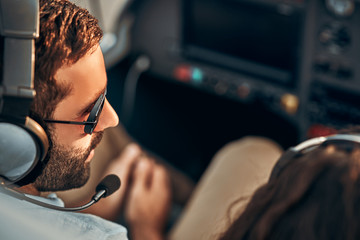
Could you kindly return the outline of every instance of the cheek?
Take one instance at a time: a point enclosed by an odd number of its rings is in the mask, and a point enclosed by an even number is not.
[[[55,138],[54,140],[55,144],[65,146],[69,146],[69,148],[79,148],[83,149],[88,148],[91,142],[91,135],[85,134],[84,133],[84,126],[80,125],[66,125],[56,124],[59,125],[54,128]]]

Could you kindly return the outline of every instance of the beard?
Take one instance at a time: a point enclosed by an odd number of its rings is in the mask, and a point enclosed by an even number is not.
[[[40,191],[62,191],[81,187],[87,182],[90,176],[90,166],[89,162],[85,163],[85,161],[90,154],[90,153],[100,142],[104,132],[97,132],[99,133],[94,133],[89,147],[85,149],[75,148],[66,148],[65,146],[53,144],[51,149],[49,151],[47,156],[48,160],[40,175],[36,179],[34,182],[34,186]]]

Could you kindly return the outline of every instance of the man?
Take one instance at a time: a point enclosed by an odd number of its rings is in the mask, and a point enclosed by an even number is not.
[[[36,61],[35,86],[37,94],[32,105],[32,117],[43,123],[51,143],[51,146],[44,165],[40,172],[34,172],[22,180],[20,190],[41,201],[61,204],[60,200],[52,194],[47,198],[41,197],[46,192],[61,191],[81,187],[87,182],[90,173],[89,164],[94,154],[94,149],[100,142],[103,130],[118,125],[118,117],[106,99],[107,79],[102,54],[98,44],[101,38],[101,32],[95,19],[85,10],[79,8],[65,0],[40,0],[40,36],[36,41]],[[102,200],[93,206],[109,206],[93,210],[97,215],[101,215],[101,211],[106,211],[108,215],[118,210],[124,200],[124,195],[128,191],[125,215],[129,224],[130,236],[134,239],[164,239],[164,228],[169,207],[170,196],[167,176],[164,169],[146,157],[138,146],[130,144],[118,158],[124,160],[119,165],[115,160],[108,168],[107,173],[114,173],[120,176],[124,183],[120,190],[112,196]],[[89,214],[61,212],[37,206],[27,202],[13,201],[25,215],[24,219],[34,219],[34,222],[44,224],[45,228],[56,229],[56,233],[66,234],[66,239],[126,239],[127,232],[122,226]],[[180,223],[172,235],[172,239],[199,239],[200,227],[193,227],[194,224],[202,224],[205,213],[215,213],[204,217],[208,220],[220,216],[215,210],[220,206],[227,206],[234,191],[228,188],[235,180],[220,174],[213,174],[210,170],[199,187],[209,185],[205,188],[198,188]],[[220,154],[215,164],[221,165],[228,159],[227,154],[232,152],[233,160],[237,160],[237,156],[243,156],[258,152],[258,148],[252,148],[254,142],[258,145],[259,139],[251,139],[240,143],[243,147],[240,153],[232,147],[225,153]],[[91,122],[89,115],[99,110],[98,124],[93,129],[79,123],[86,121]],[[201,192],[210,193],[216,185],[206,179],[213,179],[217,185],[217,189],[226,190],[226,194],[207,195]],[[276,146],[264,142],[266,146],[271,145],[269,151],[275,160],[279,152]],[[216,197],[225,195],[227,202],[213,201]],[[202,231],[211,232],[211,227],[203,225]],[[200,214],[192,214],[194,209],[204,209]],[[256,173],[249,175],[248,182],[257,177]],[[235,166],[230,167],[236,172],[235,176],[241,176]],[[127,181],[131,178],[131,189],[127,190]],[[244,186],[248,186],[247,181],[242,180]],[[194,221],[183,221],[186,217]],[[237,165],[242,161],[232,161]],[[203,196],[202,200],[196,196]],[[211,206],[205,204],[212,202]]]
[[[40,170],[37,169],[21,180],[19,190],[31,196],[45,202],[49,201],[53,204],[61,202],[54,194],[49,198],[40,197],[41,193],[66,190],[81,187],[87,182],[90,172],[90,163],[94,154],[94,150],[101,140],[103,131],[118,124],[118,117],[114,110],[106,99],[107,80],[103,57],[99,44],[102,34],[96,19],[86,11],[65,0],[40,0],[40,36],[36,41],[35,78],[35,87],[37,95],[34,99],[31,110],[31,117],[43,123],[49,137],[50,147],[44,165]],[[168,208],[164,207],[169,203],[169,193],[167,183],[167,176],[165,170],[144,157],[139,157],[129,162],[127,171],[133,168],[136,179],[131,195],[136,194],[138,190],[142,191],[146,189],[150,200],[163,206],[158,209],[152,209],[150,219],[155,224],[146,224],[133,217],[132,207],[128,213],[133,239],[144,239],[142,234],[146,233],[146,239],[160,239]],[[26,215],[45,222],[49,222],[57,229],[77,239],[126,239],[126,230],[121,226],[89,214],[62,212],[41,207],[26,202],[20,201],[18,206]],[[80,124],[85,121],[90,122],[98,120],[95,126]],[[98,119],[91,119],[93,112],[99,112]],[[134,152],[141,152],[137,148]],[[118,200],[124,196],[118,196]]]

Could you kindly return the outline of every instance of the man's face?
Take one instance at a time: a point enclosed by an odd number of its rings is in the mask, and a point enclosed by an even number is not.
[[[80,187],[85,184],[89,177],[89,164],[94,154],[94,149],[100,141],[104,129],[118,125],[118,119],[117,115],[107,100],[105,100],[104,106],[97,125],[92,135],[84,133],[84,125],[75,125],[51,123],[50,127],[53,146],[49,151],[49,160],[43,172],[36,180],[34,184],[37,189],[41,191],[48,191],[65,190]],[[74,64],[65,66],[59,69],[55,75],[56,81],[61,84],[69,84],[71,87],[71,93],[61,101],[56,107],[53,116],[53,120],[83,121],[87,120],[90,111],[99,96],[104,93],[107,85],[107,80],[103,56],[99,46],[93,53],[82,58]]]

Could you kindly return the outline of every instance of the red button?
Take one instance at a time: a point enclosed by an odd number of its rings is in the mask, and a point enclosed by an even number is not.
[[[309,128],[307,132],[307,136],[310,138],[318,137],[322,136],[326,136],[330,135],[335,134],[337,133],[336,129],[320,124],[314,124]]]
[[[180,65],[176,67],[174,71],[174,76],[177,80],[185,82],[189,82],[191,79],[191,67],[187,65]]]

